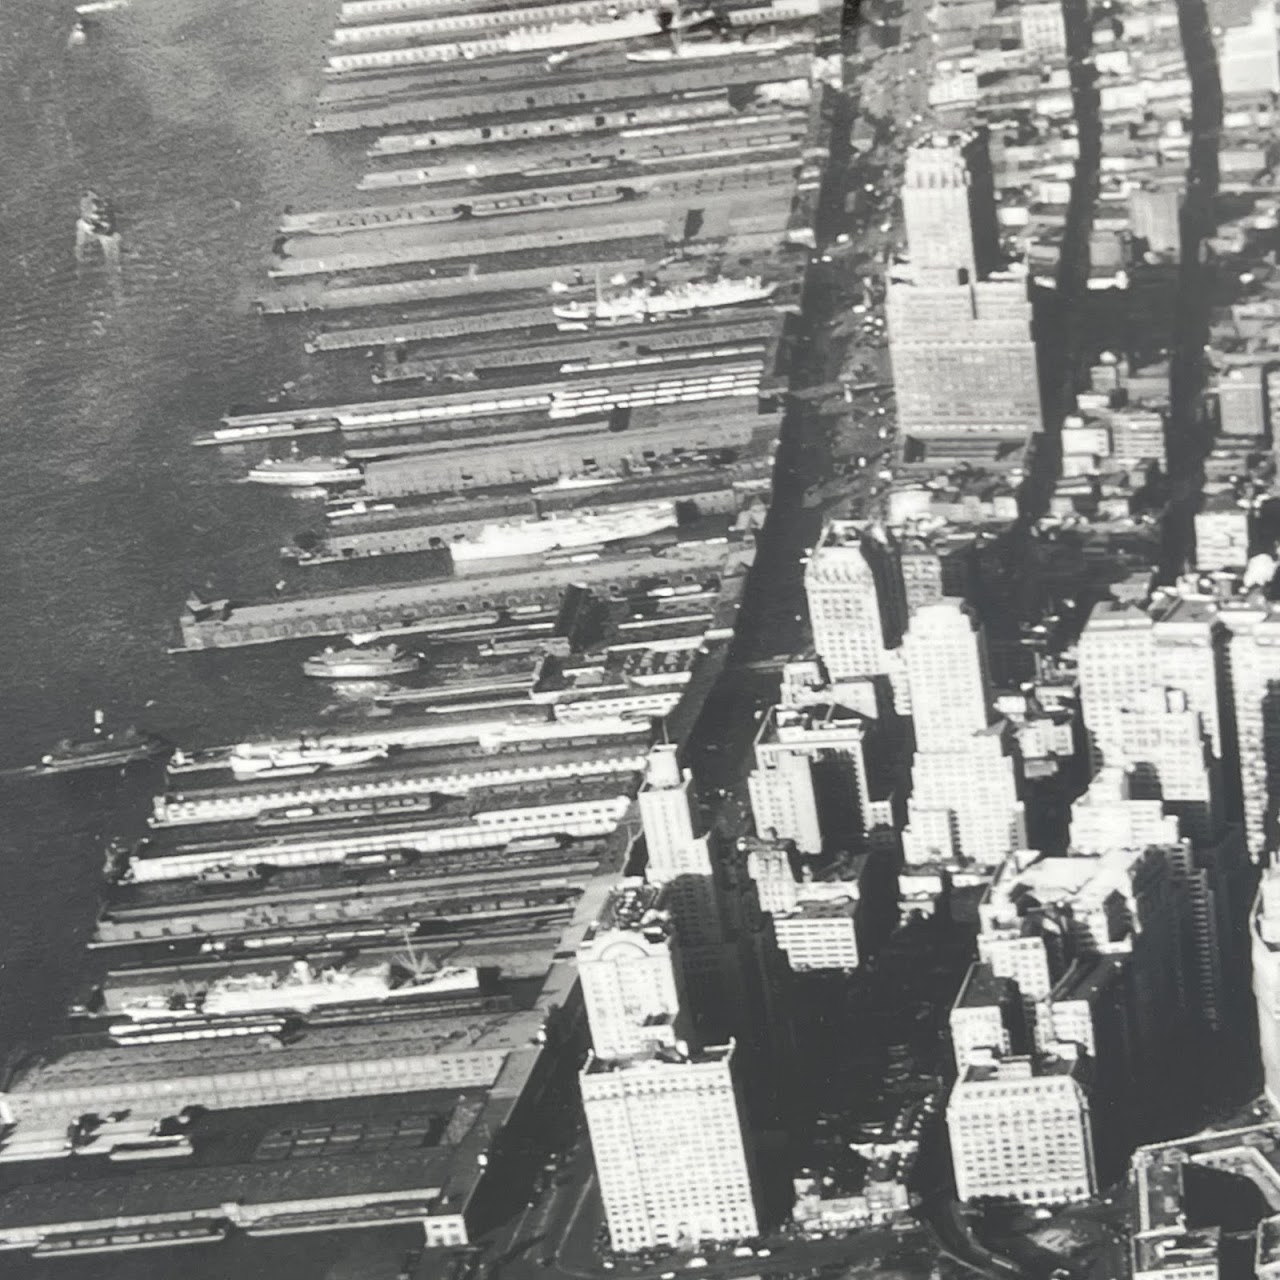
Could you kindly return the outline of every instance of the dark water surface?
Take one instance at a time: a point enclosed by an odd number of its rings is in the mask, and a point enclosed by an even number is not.
[[[247,305],[265,281],[266,249],[283,206],[322,207],[350,199],[356,160],[352,149],[306,138],[335,0],[133,0],[129,10],[96,16],[86,46],[67,48],[72,6],[40,0],[2,0],[0,15],[0,655],[0,767],[28,762],[57,737],[86,730],[95,705],[121,724],[135,720],[182,741],[208,742],[314,719],[325,695],[298,675],[296,649],[168,656],[181,603],[191,587],[261,593],[279,571],[274,548],[317,513],[287,496],[230,482],[248,463],[191,449],[190,439],[234,402],[258,402],[288,379],[299,380],[301,396],[319,392],[294,326],[263,324]],[[47,1026],[80,968],[94,910],[102,841],[137,820],[158,773],[142,770],[0,783],[0,1053]],[[124,249],[118,277],[96,261],[77,267],[72,244],[78,197],[87,186],[110,196],[119,208]]]

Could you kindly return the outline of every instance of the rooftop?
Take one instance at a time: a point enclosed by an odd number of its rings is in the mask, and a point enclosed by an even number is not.
[[[659,906],[662,895],[661,889],[636,878],[624,880],[618,887],[612,890],[603,905],[599,919],[586,930],[584,943],[609,932],[622,931],[643,934],[649,941],[659,941],[670,936],[672,925],[670,914]]]
[[[975,961],[969,968],[955,1003],[955,1008],[970,1008],[1000,1005],[1016,993],[1016,985],[1009,979],[996,976],[988,964]]]
[[[732,1057],[734,1046],[732,1042],[726,1045],[710,1046],[700,1049],[692,1049],[687,1045],[672,1046],[657,1044],[627,1058],[601,1059],[591,1053],[583,1069],[583,1075],[606,1075],[620,1072],[660,1070],[666,1066],[710,1066],[724,1062]]]
[[[343,1026],[309,1028],[299,1040],[283,1047],[216,1041],[201,1043],[199,1055],[193,1057],[190,1044],[157,1044],[122,1047],[52,1049],[48,1057],[30,1065],[10,1087],[11,1095],[20,1096],[74,1088],[106,1087],[109,1081],[131,1083],[192,1078],[209,1075],[376,1061],[389,1058],[462,1052],[506,1052],[528,1043],[542,1024],[537,1012],[524,1010],[488,1016],[469,1013],[450,1015],[444,1007],[437,1016]]]
[[[1124,957],[1103,955],[1074,961],[1051,991],[1051,1000],[1058,1002],[1073,1000],[1090,1001],[1114,982],[1125,968]]]

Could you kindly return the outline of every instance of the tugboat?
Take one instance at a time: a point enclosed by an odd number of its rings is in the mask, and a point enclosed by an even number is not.
[[[392,644],[364,648],[356,647],[341,650],[330,647],[303,661],[303,671],[306,676],[325,679],[379,679],[411,674],[417,670],[421,661],[419,654],[407,652]]]
[[[55,773],[79,771],[110,766],[121,766],[153,758],[170,750],[170,745],[157,736],[141,732],[130,726],[115,732],[107,732],[103,710],[95,710],[93,736],[86,740],[63,739],[41,758],[36,772]]]
[[[120,248],[120,236],[115,208],[111,201],[89,190],[81,197],[76,225],[76,257],[83,261],[91,245],[96,244],[102,249],[105,260],[112,263],[118,261]],[[77,25],[83,42],[83,23]]]

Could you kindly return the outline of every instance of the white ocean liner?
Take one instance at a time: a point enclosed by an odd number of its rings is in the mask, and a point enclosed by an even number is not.
[[[713,281],[694,281],[660,289],[641,287],[610,295],[598,291],[595,299],[554,304],[552,310],[557,320],[570,323],[639,321],[647,317],[676,314],[766,300],[775,292],[776,286],[764,282],[760,276],[738,279],[720,278]]]
[[[449,545],[454,562],[462,562],[545,553],[557,549],[586,547],[642,536],[675,526],[677,519],[674,502],[669,500],[591,511],[552,513],[545,516],[484,525],[475,535],[459,538]]]

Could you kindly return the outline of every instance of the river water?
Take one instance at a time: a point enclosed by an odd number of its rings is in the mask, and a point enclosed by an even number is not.
[[[68,47],[72,6],[43,0],[6,0],[0,15],[0,401],[0,768],[29,761],[60,736],[85,731],[97,705],[119,724],[135,721],[185,742],[207,742],[313,720],[325,695],[298,675],[296,649],[169,656],[181,604],[190,588],[261,594],[279,571],[273,550],[317,513],[287,496],[230,482],[248,463],[192,449],[189,440],[233,403],[258,403],[289,379],[303,396],[324,394],[292,323],[260,321],[248,304],[265,282],[266,253],[283,206],[325,207],[350,197],[358,164],[353,146],[307,138],[334,0],[134,0],[127,10],[97,16],[85,46]],[[135,823],[157,775],[142,769],[123,779],[112,773],[0,782],[0,1053],[46,1026],[82,966],[103,839]],[[124,249],[118,276],[96,260],[78,267],[72,249],[78,197],[87,186],[112,197],[120,213]]]

